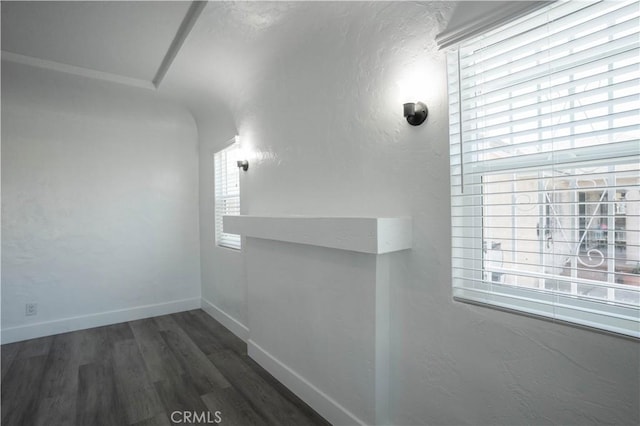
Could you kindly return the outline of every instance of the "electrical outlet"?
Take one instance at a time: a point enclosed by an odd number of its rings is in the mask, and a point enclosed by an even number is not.
[[[33,316],[37,314],[37,304],[35,303],[27,303],[25,307],[25,315],[28,316]]]

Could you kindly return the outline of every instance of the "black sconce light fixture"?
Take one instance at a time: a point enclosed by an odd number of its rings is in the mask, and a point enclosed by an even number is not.
[[[247,171],[249,167],[249,162],[246,160],[238,160],[237,163],[237,167],[243,169],[241,170]]]
[[[406,117],[408,123],[414,126],[417,126],[423,123],[426,119],[428,115],[428,111],[427,107],[424,103],[420,102],[414,103],[404,103],[404,117]]]

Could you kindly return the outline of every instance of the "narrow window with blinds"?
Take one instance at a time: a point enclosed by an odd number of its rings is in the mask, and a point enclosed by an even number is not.
[[[239,250],[241,247],[241,239],[240,235],[227,233],[223,232],[223,215],[240,215],[240,207],[239,169],[237,166],[239,147],[236,137],[230,146],[214,154],[215,203],[215,239],[218,246]]]
[[[639,3],[635,1],[556,2],[481,36],[463,42],[448,58],[450,130],[453,298],[640,338],[640,96]]]

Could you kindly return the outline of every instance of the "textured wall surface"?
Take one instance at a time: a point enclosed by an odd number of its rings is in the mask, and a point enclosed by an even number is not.
[[[2,328],[8,328],[200,297],[198,214],[198,161],[197,130],[192,116],[184,109],[143,91],[82,78],[3,62],[2,67]],[[26,302],[38,302],[38,316],[25,317]]]
[[[259,215],[296,214],[321,215],[408,216],[414,217],[414,249],[391,255],[391,420],[396,425],[446,424],[450,425],[527,424],[639,424],[640,347],[637,342],[453,301],[451,296],[448,126],[444,53],[435,51],[432,38],[444,27],[451,6],[447,3],[295,3],[210,3],[167,79],[181,80],[193,94],[192,109],[206,111],[198,116],[199,125],[232,114],[227,123],[218,124],[220,138],[226,128],[238,128],[244,146],[252,152],[250,170],[243,175],[243,213]],[[246,323],[246,300],[241,299],[246,277],[236,262],[220,284],[202,283],[214,303],[219,297],[228,312],[239,312],[237,319]],[[430,116],[422,127],[412,128],[403,120],[398,81],[412,81],[409,92],[429,105]],[[196,101],[196,87],[205,88],[209,97],[226,101],[227,107],[214,111],[202,109],[202,91]],[[305,378],[320,386],[336,374],[349,374],[329,367]],[[207,251],[220,266],[226,262],[226,254]],[[263,285],[277,289],[280,283],[268,282]],[[201,180],[201,193],[210,184]],[[272,306],[273,316],[278,316],[278,306]],[[231,45],[231,55],[223,48]],[[289,303],[284,294],[281,303]]]
[[[225,126],[238,128],[244,147],[252,152],[250,171],[243,175],[243,213],[261,215],[293,214],[386,216],[409,215],[414,217],[414,249],[393,255],[391,274],[391,418],[393,424],[637,424],[639,420],[639,343],[593,332],[454,302],[451,297],[448,145],[445,61],[443,53],[434,51],[433,38],[444,26],[449,9],[446,3],[404,3],[335,4],[320,3],[210,4],[177,62],[174,77],[198,61],[201,65],[191,83],[208,89],[213,97],[225,99],[233,117]],[[226,288],[202,282],[211,301],[219,300],[246,325],[246,300],[241,299],[246,277],[240,269],[225,273]],[[410,93],[429,105],[430,116],[422,127],[411,128],[402,117],[398,82],[410,81]],[[328,367],[306,378],[320,387],[335,374],[349,374]],[[233,44],[235,55],[217,55],[224,41]],[[220,266],[228,254],[203,249]],[[281,38],[287,31],[295,31],[296,37]],[[262,283],[276,290],[283,284]],[[209,113],[211,121],[225,114]],[[280,303],[295,303],[283,295]],[[201,181],[201,195],[209,183]],[[240,52],[249,53],[242,64]],[[217,72],[229,76],[225,79],[215,77]],[[203,113],[198,124],[208,121]],[[278,306],[271,306],[275,318]]]
[[[261,239],[247,238],[246,251],[249,316],[248,320],[250,344],[254,344],[347,409],[352,415],[368,424],[375,424],[375,317],[376,255]],[[327,418],[333,422],[350,420],[343,415]]]
[[[463,6],[445,2],[210,2],[164,81],[161,93],[184,102],[194,116],[162,98],[132,89],[2,63],[2,327],[13,327],[103,312],[202,296],[241,324],[249,325],[253,309],[248,299],[245,253],[216,248],[213,239],[213,154],[238,132],[252,166],[242,176],[242,213],[258,215],[296,214],[322,216],[413,216],[413,249],[390,255],[390,416],[392,425],[640,424],[640,346],[638,342],[453,301],[451,296],[448,126],[444,53],[436,51],[433,40],[455,10],[458,22],[468,22]],[[367,374],[354,374],[348,365],[371,357],[353,350],[359,333],[371,333],[345,302],[357,303],[358,287],[349,287],[341,299],[335,265],[343,267],[342,278],[359,273],[358,254],[336,258],[334,251],[282,245],[277,253],[254,253],[273,268],[286,263],[280,256],[301,256],[300,265],[311,272],[312,292],[303,292],[286,270],[272,270],[279,280],[252,279],[257,284],[256,301],[265,332],[274,336],[269,351],[289,351],[279,359],[289,368],[305,372],[305,379],[352,411],[370,419],[372,408],[361,397],[371,392]],[[403,118],[401,103],[420,99],[428,104],[431,116],[421,127],[410,127]],[[304,327],[327,339],[326,354],[306,351]],[[296,321],[305,326],[288,333],[273,334],[273,326],[286,327]],[[38,302],[38,316],[24,317],[24,303]],[[297,303],[300,317],[282,318]],[[341,333],[331,334],[331,327],[341,327]]]
[[[213,304],[231,317],[243,324],[247,325],[247,299],[246,282],[244,270],[244,258],[240,251],[216,246],[215,239],[214,210],[214,172],[213,163],[214,153],[222,149],[226,148],[237,132],[231,116],[222,108],[211,108],[202,106],[193,110],[198,126],[199,142],[199,171],[200,185],[199,190],[200,227],[202,299]],[[241,198],[241,210],[243,205]]]

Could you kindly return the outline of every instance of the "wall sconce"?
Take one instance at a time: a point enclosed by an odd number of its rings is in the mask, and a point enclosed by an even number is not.
[[[242,170],[247,171],[249,167],[249,162],[246,160],[238,160],[237,162],[237,166],[238,168],[242,168]]]
[[[423,123],[426,119],[428,115],[428,111],[427,107],[424,103],[420,102],[414,103],[404,103],[404,117],[406,117],[408,123],[414,126],[417,126]]]

